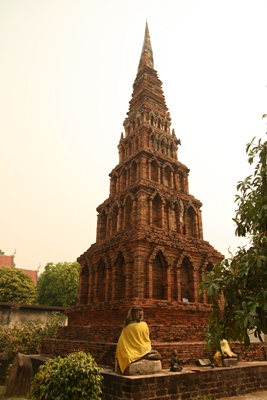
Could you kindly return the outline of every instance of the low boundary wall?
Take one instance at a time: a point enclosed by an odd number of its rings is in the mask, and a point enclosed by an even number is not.
[[[250,393],[256,391],[267,390],[267,361],[246,363],[240,362],[237,366],[216,368],[206,367],[185,368],[180,372],[172,372],[165,370],[154,375],[140,376],[125,376],[119,375],[109,370],[103,370],[103,375],[104,379],[102,388],[103,392],[102,397],[103,400],[162,400],[199,400],[205,397],[211,400]]]
[[[65,314],[65,308],[63,307],[44,306],[38,305],[30,305],[24,304],[10,303],[0,302],[0,324],[6,327],[10,327],[12,325],[16,322],[18,322],[22,325],[26,323],[30,320],[33,320],[38,318],[45,324],[49,320],[51,313],[57,311]]]

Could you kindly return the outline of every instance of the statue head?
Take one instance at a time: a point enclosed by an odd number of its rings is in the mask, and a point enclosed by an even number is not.
[[[127,314],[127,317],[124,326],[126,326],[131,323],[136,322],[141,322],[143,319],[143,311],[142,307],[138,306],[132,306],[129,310]]]
[[[143,320],[143,311],[142,307],[138,306],[134,306],[131,308],[131,312],[132,320],[136,322],[139,322]]]

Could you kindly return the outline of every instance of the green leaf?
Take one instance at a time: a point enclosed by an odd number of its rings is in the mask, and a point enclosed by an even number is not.
[[[207,296],[210,297],[213,295],[214,290],[213,289],[213,285],[209,286],[209,287],[207,291]]]

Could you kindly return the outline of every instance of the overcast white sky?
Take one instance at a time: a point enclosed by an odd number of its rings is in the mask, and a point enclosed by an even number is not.
[[[245,242],[234,235],[234,222],[236,185],[253,171],[247,162],[245,146],[254,136],[265,137],[266,123],[261,117],[267,110],[267,0],[27,0],[0,0],[0,208],[0,247],[8,256],[16,250],[15,263],[18,268],[37,269],[40,264],[42,271],[47,262],[73,261],[96,241],[96,207],[109,196],[109,173],[118,163],[118,145],[132,92],[143,42],[146,18],[149,24],[155,67],[162,82],[167,105],[172,118],[172,126],[182,143],[177,158],[190,169],[189,192],[202,202],[204,238],[223,254],[228,255],[228,246],[233,251]]]

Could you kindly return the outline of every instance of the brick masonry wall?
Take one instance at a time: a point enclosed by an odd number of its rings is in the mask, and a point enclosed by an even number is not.
[[[184,369],[179,373],[164,372],[153,376],[125,377],[107,371],[103,371],[103,389],[102,400],[123,400],[125,399],[138,400],[142,399],[151,400],[195,400],[200,399],[206,396],[211,400],[232,396],[239,395],[261,390],[267,390],[267,362],[262,363],[240,364],[236,367],[222,368],[197,368],[193,371],[190,369]]]
[[[161,342],[187,342],[204,341],[204,330],[203,325],[197,324],[199,325],[170,325],[149,325],[150,333],[150,337],[152,341]],[[71,340],[81,340],[109,342],[117,342],[123,326],[115,327],[107,325],[103,325],[101,326],[93,326],[89,327],[85,326],[73,327],[63,327],[58,330],[58,339]]]
[[[75,329],[76,333],[75,339],[80,339],[80,326],[93,330],[97,329],[99,341],[104,334],[106,329],[111,332],[111,326],[116,332],[118,327],[122,330],[122,325],[129,309],[134,304],[141,304],[144,310],[145,320],[148,324],[152,340],[163,341],[194,341],[203,340],[208,317],[210,313],[210,306],[206,304],[159,301],[155,303],[153,299],[140,299],[136,298],[118,302],[74,307],[67,311],[68,319],[68,326],[65,330],[64,335],[68,335],[67,331]],[[73,338],[73,330],[71,334]]]
[[[52,356],[65,356],[72,352],[81,351],[89,352],[95,359],[98,364],[102,366],[108,366],[114,368],[115,355],[116,347],[116,343],[109,343],[91,342],[80,340],[73,341],[56,339],[52,339],[50,340],[44,340],[42,343],[42,348],[41,353]]]

